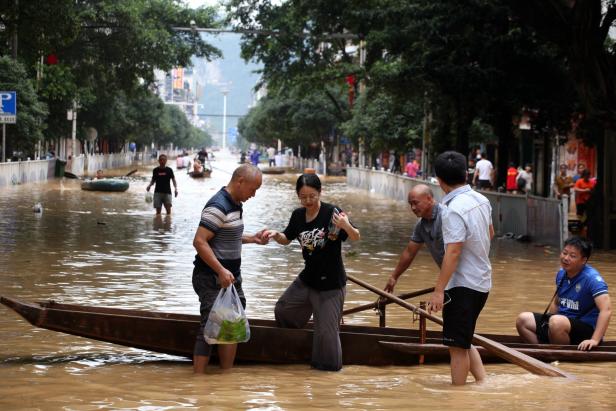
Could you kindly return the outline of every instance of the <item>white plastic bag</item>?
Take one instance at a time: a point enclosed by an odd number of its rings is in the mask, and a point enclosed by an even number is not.
[[[145,202],[148,203],[152,203],[153,201],[153,196],[151,192],[147,191],[145,195]]]
[[[232,344],[245,342],[250,339],[250,328],[239,296],[233,284],[228,287],[221,289],[213,305],[204,328],[204,338],[208,344]]]

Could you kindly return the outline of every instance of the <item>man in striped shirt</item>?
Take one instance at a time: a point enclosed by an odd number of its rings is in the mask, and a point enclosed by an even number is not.
[[[196,340],[193,359],[194,373],[204,373],[209,361],[211,347],[204,339],[203,330],[214,302],[221,288],[225,288],[233,283],[245,308],[246,302],[242,288],[242,281],[240,269],[242,243],[267,244],[268,240],[262,235],[264,230],[254,234],[245,234],[242,216],[242,203],[253,197],[263,181],[261,171],[256,167],[245,164],[235,170],[229,183],[215,194],[207,203],[203,209],[200,222],[193,243],[197,253],[195,258],[192,282],[194,290],[198,294],[200,302],[201,325]],[[218,353],[221,369],[228,369],[232,367],[236,352],[237,344],[218,345]]]

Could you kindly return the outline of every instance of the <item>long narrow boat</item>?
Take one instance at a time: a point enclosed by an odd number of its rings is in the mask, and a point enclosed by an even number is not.
[[[0,297],[0,302],[18,313],[34,326],[101,341],[157,352],[187,357],[191,357],[195,338],[199,325],[199,316],[193,315],[64,304],[52,301],[36,303],[25,302],[7,297]],[[449,360],[447,348],[441,344],[441,332],[428,331],[425,343],[420,343],[419,330],[351,325],[342,325],[340,333],[343,352],[343,364],[350,364],[380,366],[389,365],[417,365],[422,355],[426,363],[445,362]],[[237,362],[276,363],[310,363],[313,329],[294,329],[278,328],[272,320],[249,319],[251,330],[251,340],[238,346]],[[525,344],[516,336],[482,334],[485,336],[544,361],[616,361],[616,341],[607,341],[595,350],[588,352],[577,351],[575,346],[537,345]],[[502,360],[481,349],[482,357],[487,362],[497,362]]]
[[[204,169],[203,171],[199,172],[191,171],[188,173],[190,177],[195,178],[207,178],[211,177],[212,170],[210,169]]]

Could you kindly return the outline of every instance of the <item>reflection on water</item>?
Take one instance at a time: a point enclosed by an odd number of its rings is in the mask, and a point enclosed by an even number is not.
[[[329,408],[371,409],[376,408],[416,408],[533,409],[540,406],[548,410],[609,407],[616,399],[612,386],[616,372],[611,364],[561,364],[563,369],[579,377],[575,382],[560,379],[535,377],[512,365],[488,365],[488,383],[458,388],[450,386],[449,366],[393,367],[347,367],[337,374],[312,371],[305,366],[238,366],[231,374],[221,374],[213,368],[207,376],[194,376],[186,360],[35,329],[2,306],[0,322],[0,403],[1,409],[108,409],[261,408],[266,409]],[[56,180],[43,184],[32,184],[3,188],[0,203],[0,294],[32,300],[54,299],[73,303],[198,314],[198,302],[191,285],[193,250],[192,241],[204,203],[230,178],[235,162],[217,160],[211,179],[191,179],[183,170],[176,173],[181,195],[175,199],[171,215],[156,216],[143,195],[152,169],[142,167],[126,193],[82,192],[79,180]],[[415,222],[405,204],[347,187],[343,178],[326,178],[324,184],[323,200],[342,206],[362,232],[362,241],[343,245],[347,271],[381,288],[395,265]],[[478,332],[513,333],[516,314],[524,310],[542,311],[553,292],[553,276],[558,267],[557,250],[499,238],[493,248],[494,288],[478,323]],[[245,245],[243,252],[243,285],[248,298],[248,314],[253,317],[272,318],[275,301],[304,265],[298,245],[283,247],[273,243],[266,246]],[[295,174],[265,176],[262,188],[246,203],[244,217],[248,232],[267,227],[283,230],[293,209],[299,205],[294,192]],[[398,293],[433,286],[437,270],[428,253],[421,251],[410,271],[399,280]],[[592,257],[593,263],[604,275],[609,284],[616,284],[613,253],[599,252]],[[350,283],[347,289],[347,307],[375,301],[375,295]],[[390,305],[387,324],[403,327],[416,327],[407,311]],[[365,311],[344,319],[346,323],[379,324],[373,311]],[[33,213],[35,203],[42,203],[43,213]],[[616,338],[613,327],[607,337]]]

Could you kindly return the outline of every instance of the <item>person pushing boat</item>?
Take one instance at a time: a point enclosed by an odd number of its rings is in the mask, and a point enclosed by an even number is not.
[[[392,293],[400,276],[409,268],[424,243],[440,269],[445,251],[443,241],[441,212],[442,208],[434,198],[434,194],[429,186],[425,184],[419,184],[409,191],[407,199],[412,211],[419,219],[415,226],[409,242],[399,258],[399,260],[393,272],[390,276],[384,289],[387,292]]]
[[[242,203],[253,197],[262,184],[262,175],[259,169],[250,165],[242,165],[235,169],[228,184],[217,192],[205,205],[193,243],[196,252],[192,280],[193,288],[199,297],[201,320],[194,347],[193,368],[195,373],[204,373],[209,362],[212,348],[205,340],[204,331],[211,309],[221,289],[233,284],[245,309],[246,301],[242,288],[241,266],[241,251],[243,243],[267,244],[268,240],[264,235],[265,229],[255,234],[244,233],[243,214]],[[228,369],[232,367],[236,354],[237,344],[218,345],[218,353],[221,369]]]

